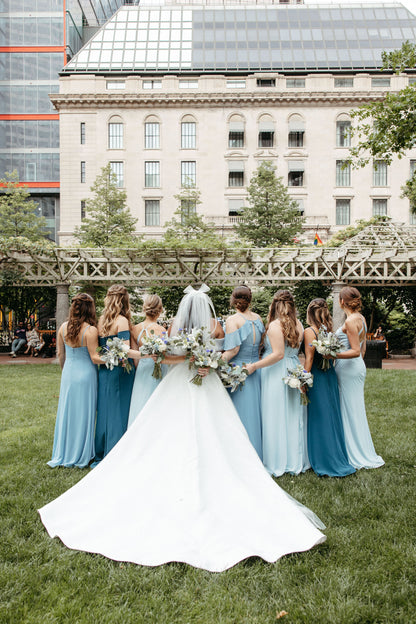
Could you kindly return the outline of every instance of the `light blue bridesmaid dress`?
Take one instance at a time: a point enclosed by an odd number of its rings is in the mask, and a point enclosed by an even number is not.
[[[261,375],[258,369],[254,373],[248,376],[242,388],[229,393],[232,400],[252,444],[256,450],[262,460],[262,435],[261,412],[260,401],[261,403]],[[264,332],[264,326],[260,318],[253,321],[247,319],[239,329],[225,335],[224,344],[224,350],[227,351],[239,346],[239,353],[229,362],[239,365],[247,364],[259,360],[259,347],[262,335]]]
[[[109,452],[119,440],[127,429],[131,396],[135,374],[134,364],[131,359],[131,369],[128,373],[124,367],[117,366],[112,370],[108,369],[103,365],[99,366],[98,382],[97,414],[95,436],[95,456],[93,466],[97,465]],[[129,340],[131,333],[127,330],[118,332],[117,337],[123,340]],[[116,337],[113,335],[105,337],[99,337],[99,346],[105,346],[108,339]]]
[[[355,358],[335,360],[335,371],[337,376],[340,398],[341,412],[344,430],[346,447],[349,461],[355,468],[376,468],[384,465],[383,459],[376,454],[368,424],[365,407],[364,394],[364,386],[366,374],[366,367],[361,355]],[[335,332],[343,346],[343,350],[351,349],[347,334],[340,328]],[[364,322],[359,334],[361,347],[366,337],[366,328]]]
[[[133,388],[131,398],[128,422],[128,427],[130,427],[145,404],[159,384],[161,380],[152,376],[155,362],[152,358],[144,358],[139,360],[135,375]],[[139,345],[143,332],[149,335],[146,328],[141,330],[136,342]],[[162,364],[162,379],[166,374],[168,369],[168,365]]]
[[[81,347],[71,347],[65,343],[65,361],[62,373],[58,408],[55,428],[52,458],[47,464],[52,467],[61,466],[69,467],[74,466],[81,468],[87,467],[94,456],[94,433],[97,399],[97,367],[91,360],[87,347],[83,346],[84,336],[88,326],[81,335]],[[66,324],[63,330],[63,337],[65,341]]]
[[[337,379],[332,360],[329,360],[329,369],[325,371],[321,369],[322,355],[315,350],[311,372],[313,376],[313,386],[307,390],[310,402],[307,407],[308,415],[307,438],[309,460],[315,473],[321,476],[343,477],[355,472],[355,468],[349,463],[345,442],[341,413]]]
[[[288,369],[293,369],[299,364],[298,347],[294,348],[286,344],[283,359],[270,366],[261,369],[261,405],[263,440],[263,462],[268,472],[276,476],[280,476],[287,472],[294,474],[298,474],[310,468],[307,450],[307,414],[306,407],[300,404],[300,391],[291,388],[282,381],[287,374]],[[270,341],[266,335],[264,357],[272,353]]]

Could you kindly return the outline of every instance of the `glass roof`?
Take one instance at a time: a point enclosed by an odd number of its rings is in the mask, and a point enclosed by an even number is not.
[[[382,51],[398,50],[406,39],[416,43],[416,17],[399,3],[353,3],[334,5],[268,5],[200,6],[196,5],[136,6],[122,6],[62,70],[63,74],[78,72],[123,73],[176,73],[277,71],[292,72],[318,70],[323,71],[374,70],[380,67]]]

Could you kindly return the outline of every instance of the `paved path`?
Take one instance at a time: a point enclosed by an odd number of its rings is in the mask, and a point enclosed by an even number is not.
[[[0,364],[22,365],[25,364],[45,364],[58,363],[57,359],[55,358],[30,357],[22,355],[18,356],[15,358],[10,357],[8,353],[0,353]],[[386,370],[416,370],[416,359],[403,357],[404,358],[395,358],[383,359],[382,364],[382,368]]]

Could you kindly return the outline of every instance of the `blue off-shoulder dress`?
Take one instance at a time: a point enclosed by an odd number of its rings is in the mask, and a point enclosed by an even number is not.
[[[87,346],[83,346],[84,335],[88,327],[83,332],[80,347],[71,347],[65,343],[65,361],[62,373],[58,408],[55,428],[52,458],[47,464],[52,467],[61,466],[70,467],[75,466],[81,468],[87,467],[94,456],[94,434],[97,400],[97,367],[91,360]]]
[[[294,369],[300,363],[298,355],[299,347],[293,348],[285,344],[284,358],[274,364],[261,369],[261,404],[263,443],[263,462],[268,472],[278,477],[287,472],[295,474],[308,470],[310,466],[307,449],[307,409],[301,404],[299,391],[291,388],[282,381],[287,374],[288,369]],[[266,335],[264,357],[272,353],[270,341]]]
[[[131,398],[128,422],[128,427],[131,426],[142,409],[159,384],[161,380],[153,377],[154,361],[152,358],[144,358],[139,360],[136,370],[135,375]],[[162,379],[166,374],[168,369],[167,365],[161,364],[162,374]],[[137,339],[137,344],[139,345],[141,337],[144,331],[148,335],[147,329],[142,329]]]
[[[329,369],[325,371],[321,369],[322,355],[315,350],[311,372],[313,376],[313,386],[307,390],[310,402],[308,406],[307,437],[309,458],[313,471],[320,476],[342,477],[354,473],[355,469],[349,462],[346,447],[341,412],[337,378],[332,360],[329,360]]]
[[[93,466],[97,464],[106,456],[127,430],[131,396],[134,382],[135,372],[133,362],[131,361],[132,367],[129,373],[125,368],[117,366],[110,370],[103,365],[99,366],[98,384],[97,414],[95,436],[95,456]],[[130,340],[130,331],[118,332],[117,337],[123,340]],[[101,347],[106,345],[108,339],[116,337],[112,336],[99,337],[99,343]]]
[[[261,374],[258,369],[254,373],[248,376],[242,388],[233,392],[229,391],[232,400],[240,418],[248,434],[250,440],[262,460],[262,435],[261,412]],[[229,362],[238,365],[248,364],[259,360],[259,347],[262,335],[264,332],[264,326],[260,318],[253,321],[247,320],[239,329],[225,335],[224,344],[224,350],[227,351],[239,346],[239,353]]]

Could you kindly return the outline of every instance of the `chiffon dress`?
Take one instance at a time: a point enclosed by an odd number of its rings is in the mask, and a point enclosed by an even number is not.
[[[130,361],[132,367],[129,373],[124,367],[117,366],[110,370],[103,365],[99,366],[98,382],[97,414],[95,436],[95,457],[93,466],[97,465],[113,447],[127,430],[131,395],[134,381],[135,373],[133,361]],[[129,340],[131,333],[127,330],[118,332],[117,337],[123,340]],[[116,336],[99,337],[99,346],[105,346],[108,340],[115,337]]]
[[[350,463],[356,468],[376,468],[384,465],[384,460],[376,453],[369,428],[366,414],[364,396],[364,388],[366,373],[366,367],[361,355],[355,358],[336,360],[335,367],[339,388],[341,412],[345,436],[346,449]],[[351,349],[347,334],[340,327],[336,333],[343,346],[343,350]],[[364,323],[361,331],[360,348],[365,338],[365,327]]]
[[[243,386],[235,391],[229,393],[240,418],[248,434],[250,441],[262,459],[262,434],[261,411],[261,372],[257,369],[252,375],[248,376]],[[227,351],[239,346],[239,351],[229,362],[240,366],[259,360],[259,347],[264,330],[264,326],[260,318],[253,321],[247,320],[239,329],[225,335],[224,344],[224,350]]]
[[[65,361],[62,373],[52,455],[52,459],[47,464],[52,467],[61,466],[69,467],[74,466],[81,468],[88,466],[94,456],[94,433],[97,399],[97,367],[91,360],[87,347],[83,345],[86,328],[82,334],[80,347],[72,347],[65,343],[66,324],[63,329],[63,335],[65,346]]]
[[[285,344],[284,358],[274,364],[261,369],[261,404],[263,443],[263,462],[268,472],[276,476],[280,476],[287,472],[294,474],[298,474],[307,470],[311,467],[309,462],[307,448],[307,411],[305,406],[301,405],[299,391],[291,388],[282,381],[287,374],[288,369],[294,369],[299,364],[298,349]],[[270,341],[266,335],[264,357],[272,353]]]
[[[149,398],[159,384],[161,380],[153,377],[153,373],[155,361],[151,358],[144,358],[139,360],[135,374],[134,383],[131,396],[128,423],[128,428],[130,427]],[[167,372],[168,366],[164,364],[161,365],[162,377],[163,378]],[[140,333],[137,340],[138,346],[143,332],[144,332],[148,335],[147,329],[143,328]]]
[[[308,453],[311,466],[315,473],[321,476],[343,477],[355,472],[355,468],[349,463],[345,442],[341,413],[337,378],[332,361],[329,359],[329,369],[325,371],[321,369],[322,355],[315,350],[311,372],[313,376],[313,386],[307,390],[310,402],[307,407],[308,414],[307,437]]]
[[[58,536],[67,547],[103,555],[113,560],[155,566],[173,561],[182,562],[214,572],[220,572],[251,556],[258,556],[271,563],[289,553],[305,551],[324,541],[326,536],[316,527],[325,528],[313,513],[285,493],[267,472],[252,445],[233,405],[217,374],[209,374],[199,387],[189,381],[196,372],[188,369],[188,363],[180,363],[172,368],[153,393],[129,429],[103,461],[72,488],[38,511],[50,537]]]

